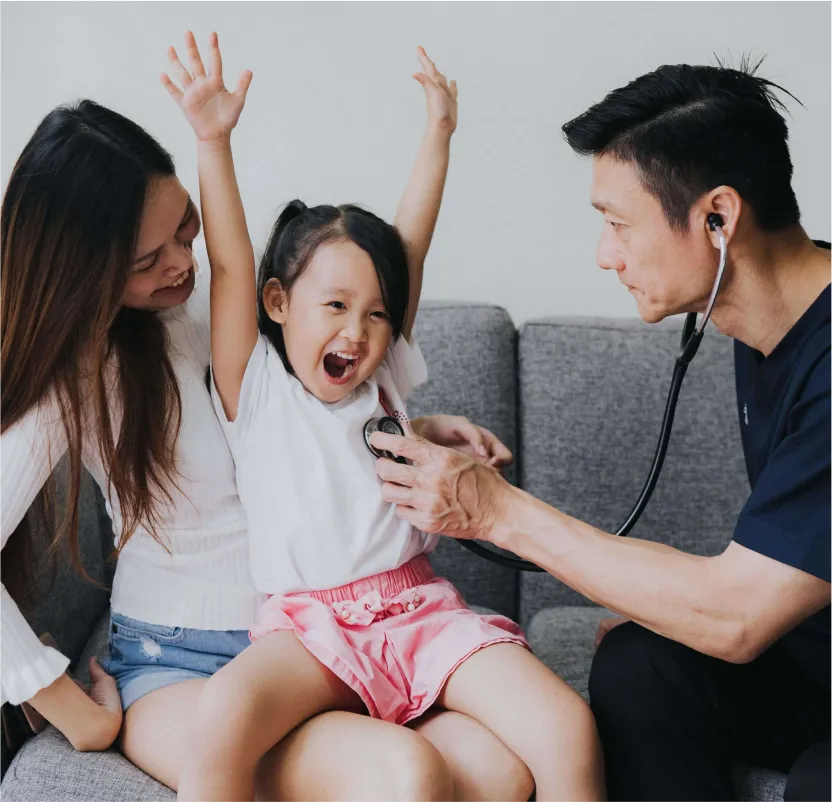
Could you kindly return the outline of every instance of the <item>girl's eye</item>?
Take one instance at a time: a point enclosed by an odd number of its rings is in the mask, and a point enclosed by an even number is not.
[[[385,321],[390,319],[386,312],[378,311],[371,313],[372,317]]]
[[[343,310],[347,308],[342,302],[338,301],[332,301],[327,304],[334,309]]]

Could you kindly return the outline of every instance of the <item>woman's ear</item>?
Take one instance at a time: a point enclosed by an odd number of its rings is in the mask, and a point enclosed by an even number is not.
[[[266,312],[270,319],[276,323],[281,324],[285,324],[288,313],[288,295],[284,290],[279,280],[274,277],[268,280],[263,289],[263,305]]]

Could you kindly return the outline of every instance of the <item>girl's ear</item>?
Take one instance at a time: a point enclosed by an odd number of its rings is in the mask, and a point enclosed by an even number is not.
[[[289,297],[284,290],[279,280],[275,278],[270,278],[263,289],[263,307],[271,320],[283,326],[289,313]]]

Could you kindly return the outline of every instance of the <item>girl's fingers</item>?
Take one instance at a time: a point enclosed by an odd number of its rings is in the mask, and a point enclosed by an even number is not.
[[[437,73],[436,67],[432,60],[427,55],[423,47],[417,47],[417,55],[421,65],[425,73],[432,77]]]
[[[247,92],[253,77],[253,73],[250,71],[244,71],[238,82],[236,89],[234,93],[244,105]]]
[[[183,93],[170,78],[167,74],[163,73],[160,78],[163,85],[176,102],[181,104],[183,97]]]
[[[460,439],[469,444],[472,449],[483,459],[487,459],[489,454],[483,430],[471,422],[466,418],[462,418],[454,428],[455,433]]]
[[[206,77],[205,68],[200,55],[193,33],[189,30],[185,35],[186,50],[193,77]]]
[[[209,47],[210,69],[211,77],[217,77],[222,81],[222,64],[221,53],[218,44],[218,37],[216,32],[212,32],[209,37]]]
[[[184,90],[193,83],[193,79],[190,74],[181,63],[174,47],[171,46],[168,51],[168,57],[172,68]]]
[[[450,84],[450,92],[452,97],[456,102],[458,93],[457,90],[457,84],[456,80],[452,80]]]
[[[429,76],[424,73],[416,73],[412,76],[424,87],[427,88],[433,85],[433,83],[429,77]]]

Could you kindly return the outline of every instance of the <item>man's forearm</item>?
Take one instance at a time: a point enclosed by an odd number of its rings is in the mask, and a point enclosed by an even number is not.
[[[709,579],[710,558],[691,555],[658,543],[610,535],[562,513],[516,488],[511,488],[508,501],[492,534],[491,542],[535,563],[589,599],[654,631],[704,653],[730,660],[736,641],[741,634],[737,619],[720,602]]]

